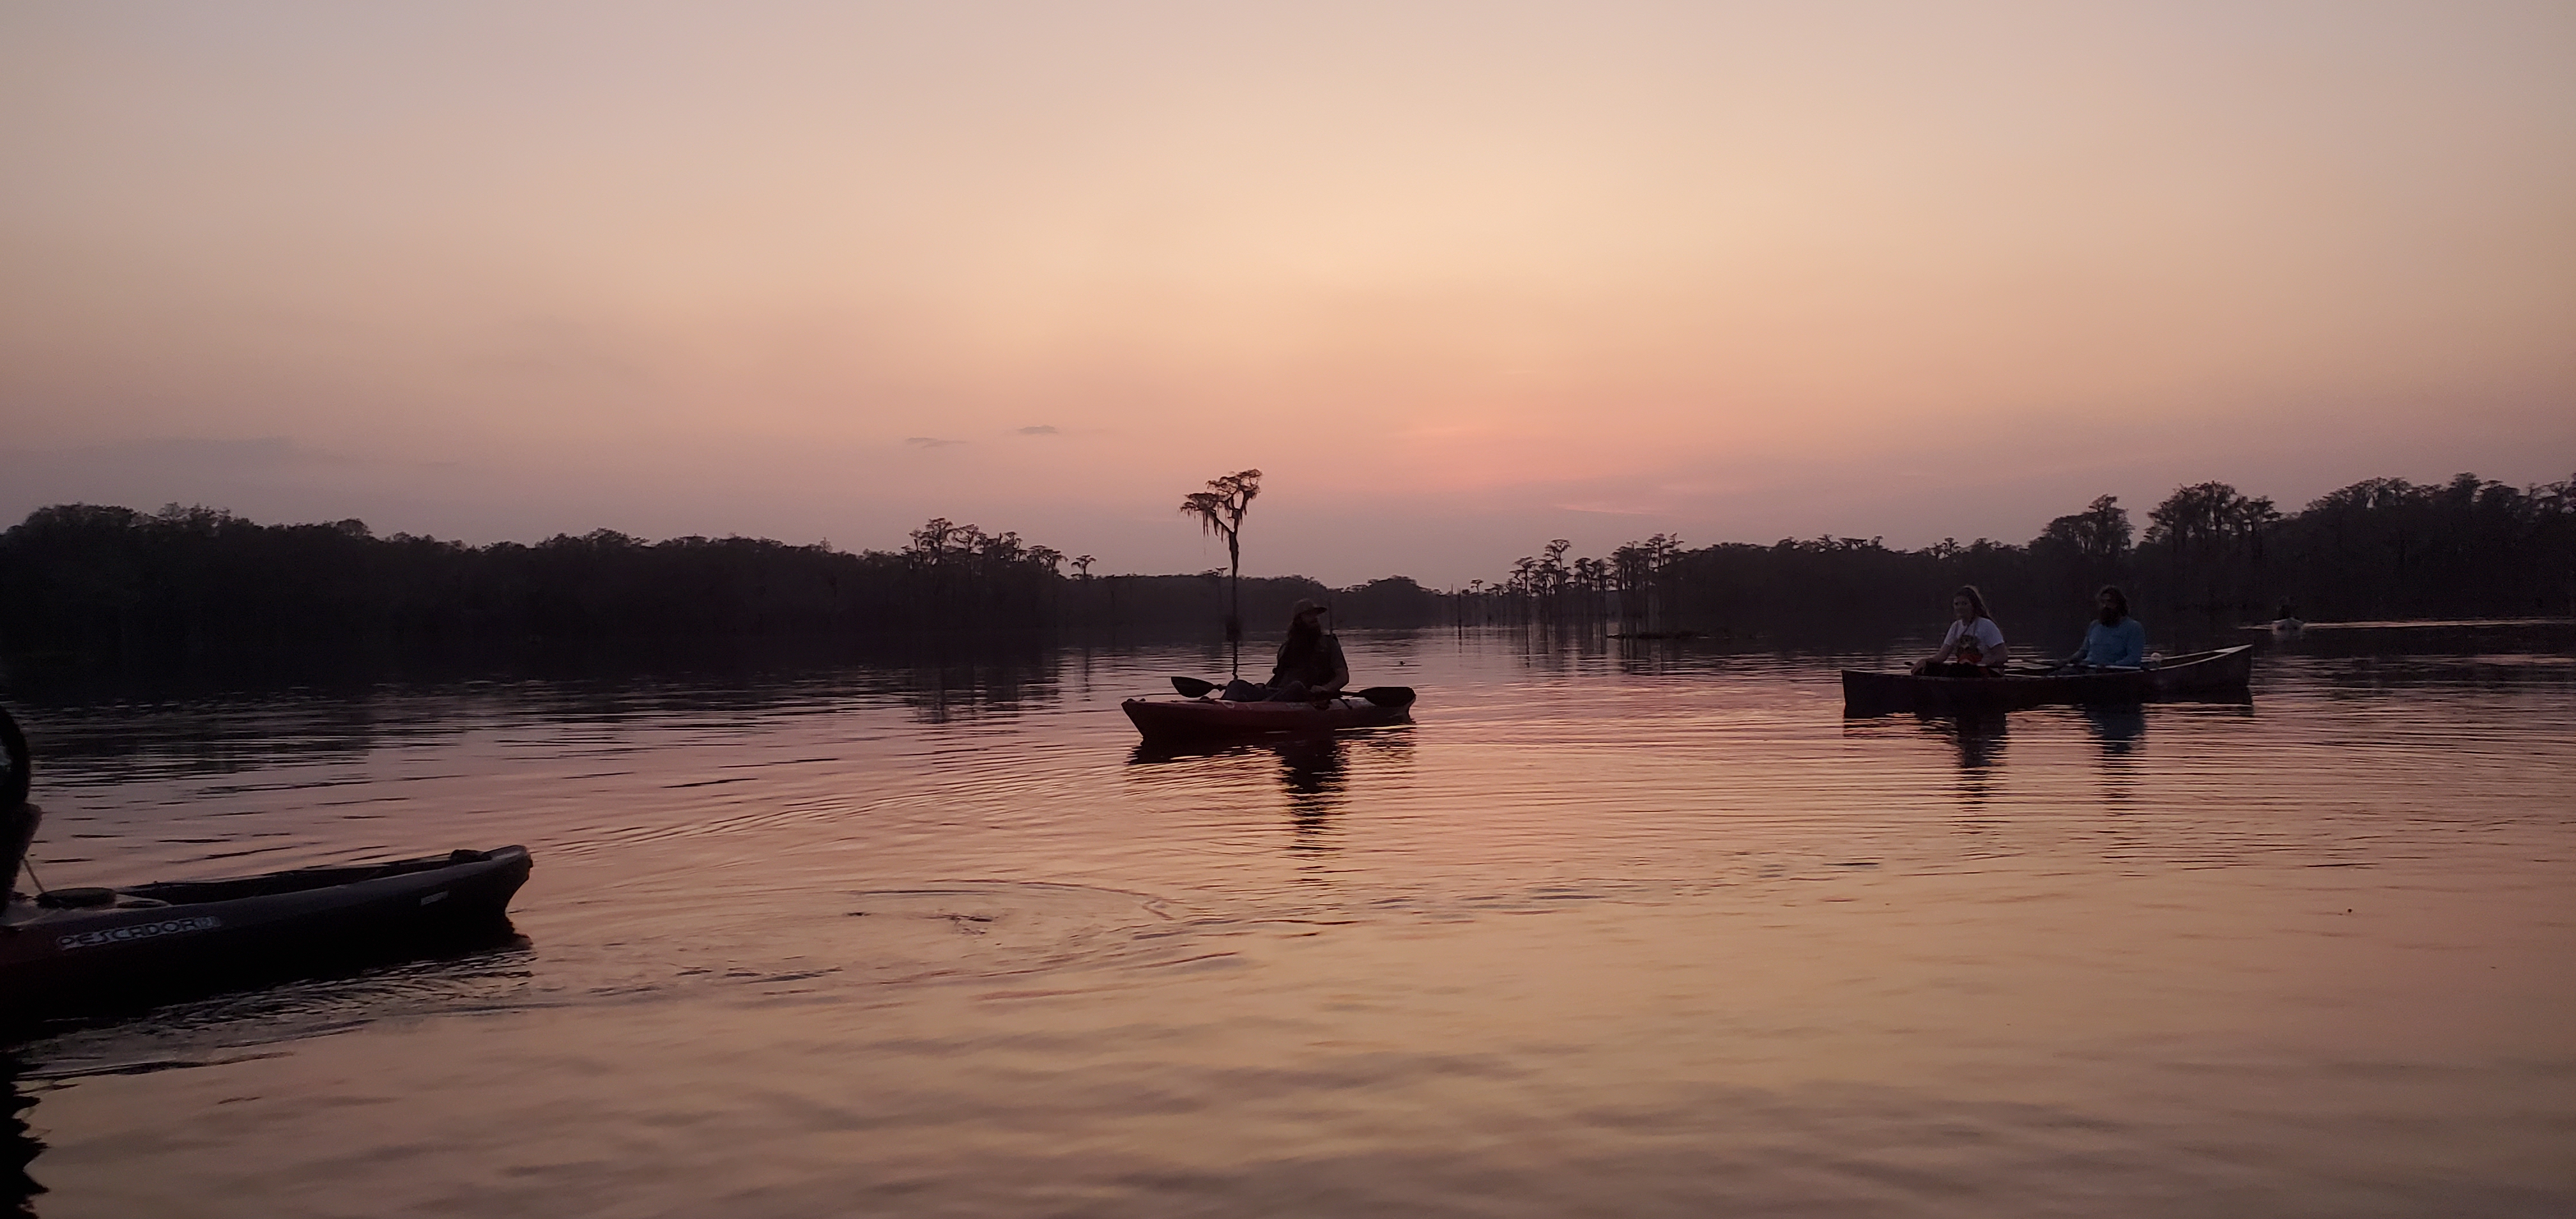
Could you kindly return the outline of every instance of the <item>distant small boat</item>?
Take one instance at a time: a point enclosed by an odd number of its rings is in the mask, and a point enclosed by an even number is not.
[[[1846,716],[1863,716],[1904,712],[1935,714],[1982,713],[2064,703],[2109,704],[2240,694],[2249,686],[2252,663],[2251,646],[2239,646],[2177,656],[2151,668],[1981,677],[1949,677],[1846,670],[1842,672]]]
[[[1281,702],[1233,702],[1210,697],[1142,697],[1125,700],[1121,708],[1148,743],[1320,733],[1409,722],[1413,693],[1409,688],[1389,687],[1368,691],[1373,697],[1350,695],[1311,701]]]

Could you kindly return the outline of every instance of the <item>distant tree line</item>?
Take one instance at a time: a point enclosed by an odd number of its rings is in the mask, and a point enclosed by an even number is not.
[[[1618,548],[1606,559],[1565,559],[1568,543],[1557,539],[1492,585],[1473,581],[1453,609],[1459,621],[1540,624],[1602,623],[1628,634],[1705,633],[1845,637],[1925,629],[1943,620],[1951,587],[1977,584],[2008,627],[2077,630],[2101,584],[2122,584],[2138,614],[2170,637],[2202,637],[2286,613],[2312,620],[2552,616],[2576,613],[2576,479],[2521,488],[2463,473],[2442,485],[2373,478],[2332,492],[2291,515],[2218,481],[2181,487],[2150,511],[2143,537],[2111,495],[2052,521],[2027,544],[1948,540],[1914,551],[1888,548],[1880,538],[1786,539],[1768,546],[1732,543],[1689,549],[1664,534]]]
[[[675,641],[781,637],[858,639],[895,633],[1053,629],[1170,633],[1215,631],[1223,620],[1222,574],[1092,577],[1087,555],[1069,577],[1056,549],[938,518],[913,531],[902,550],[852,552],[759,539],[686,537],[653,542],[606,530],[526,544],[476,546],[404,534],[378,537],[361,521],[269,526],[206,507],[167,507],[155,514],[90,504],[43,507],[0,536],[0,653],[138,656],[244,646],[552,644],[645,639]],[[1345,624],[1416,625],[1446,621],[1445,601],[1400,576],[1343,592],[1300,577],[1244,580],[1243,607],[1255,625],[1282,621],[1300,596],[1334,601]]]
[[[404,534],[376,537],[361,521],[269,526],[203,507],[144,511],[87,505],[48,506],[0,535],[0,653],[145,656],[254,645],[416,646],[799,638],[865,640],[896,634],[1029,630],[1160,637],[1217,635],[1236,595],[1254,636],[1275,632],[1300,597],[1330,603],[1336,628],[1513,623],[1644,635],[1688,633],[1824,638],[1883,637],[1938,625],[1953,585],[1976,583],[2014,634],[2076,628],[2100,583],[2121,583],[2150,627],[2167,639],[2273,618],[2283,606],[2309,620],[2539,616],[2576,612],[2576,480],[2518,488],[2464,474],[2438,485],[2377,478],[2342,488],[2291,514],[2215,481],[2180,488],[2149,512],[2142,535],[2112,496],[2056,519],[2023,545],[1980,539],[1899,551],[1872,537],[1688,546],[1662,534],[1586,559],[1555,540],[1496,582],[1445,593],[1397,576],[1339,590],[1300,576],[1244,578],[1231,596],[1227,568],[1190,575],[1091,575],[1092,559],[938,518],[913,531],[901,550],[852,552],[759,539],[687,537],[651,542],[610,531],[483,547]]]

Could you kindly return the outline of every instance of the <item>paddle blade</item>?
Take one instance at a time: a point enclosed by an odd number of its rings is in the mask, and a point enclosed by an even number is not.
[[[1395,708],[1409,706],[1416,700],[1416,692],[1411,687],[1373,687],[1357,690],[1356,695],[1380,707]]]
[[[1191,677],[1174,676],[1169,679],[1177,693],[1185,697],[1201,697],[1215,691],[1218,687],[1212,683]]]

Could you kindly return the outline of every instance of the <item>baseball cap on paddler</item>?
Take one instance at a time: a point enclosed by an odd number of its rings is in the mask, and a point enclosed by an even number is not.
[[[1329,606],[1310,599],[1299,599],[1292,608],[1292,616],[1302,616],[1309,613],[1317,613],[1329,610]]]

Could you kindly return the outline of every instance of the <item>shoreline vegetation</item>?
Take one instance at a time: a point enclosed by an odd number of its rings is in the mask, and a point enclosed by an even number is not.
[[[936,518],[898,550],[852,552],[759,539],[686,537],[651,542],[611,531],[481,547],[405,534],[378,537],[360,521],[267,526],[209,507],[125,508],[75,504],[38,509],[0,538],[0,656],[145,662],[229,650],[542,648],[639,642],[820,641],[980,632],[1131,640],[1221,637],[1230,607],[1225,569],[1181,575],[1091,575],[1092,559]],[[1913,551],[1842,537],[1689,547],[1663,534],[1588,559],[1557,539],[1498,579],[1440,591],[1396,575],[1340,589],[1298,575],[1241,579],[1242,619],[1278,623],[1300,597],[1331,601],[1339,629],[1512,625],[1632,636],[1802,639],[1907,634],[1939,618],[1951,587],[1977,583],[2003,619],[2032,634],[2086,618],[2094,588],[2118,582],[2161,635],[2208,637],[2281,614],[2320,621],[2561,616],[2576,612],[2576,480],[2519,488],[2465,474],[2438,485],[2375,478],[2340,489],[2291,514],[2215,481],[2180,488],[2150,512],[2142,533],[2112,496],[2052,521],[2027,544],[1945,541]]]

